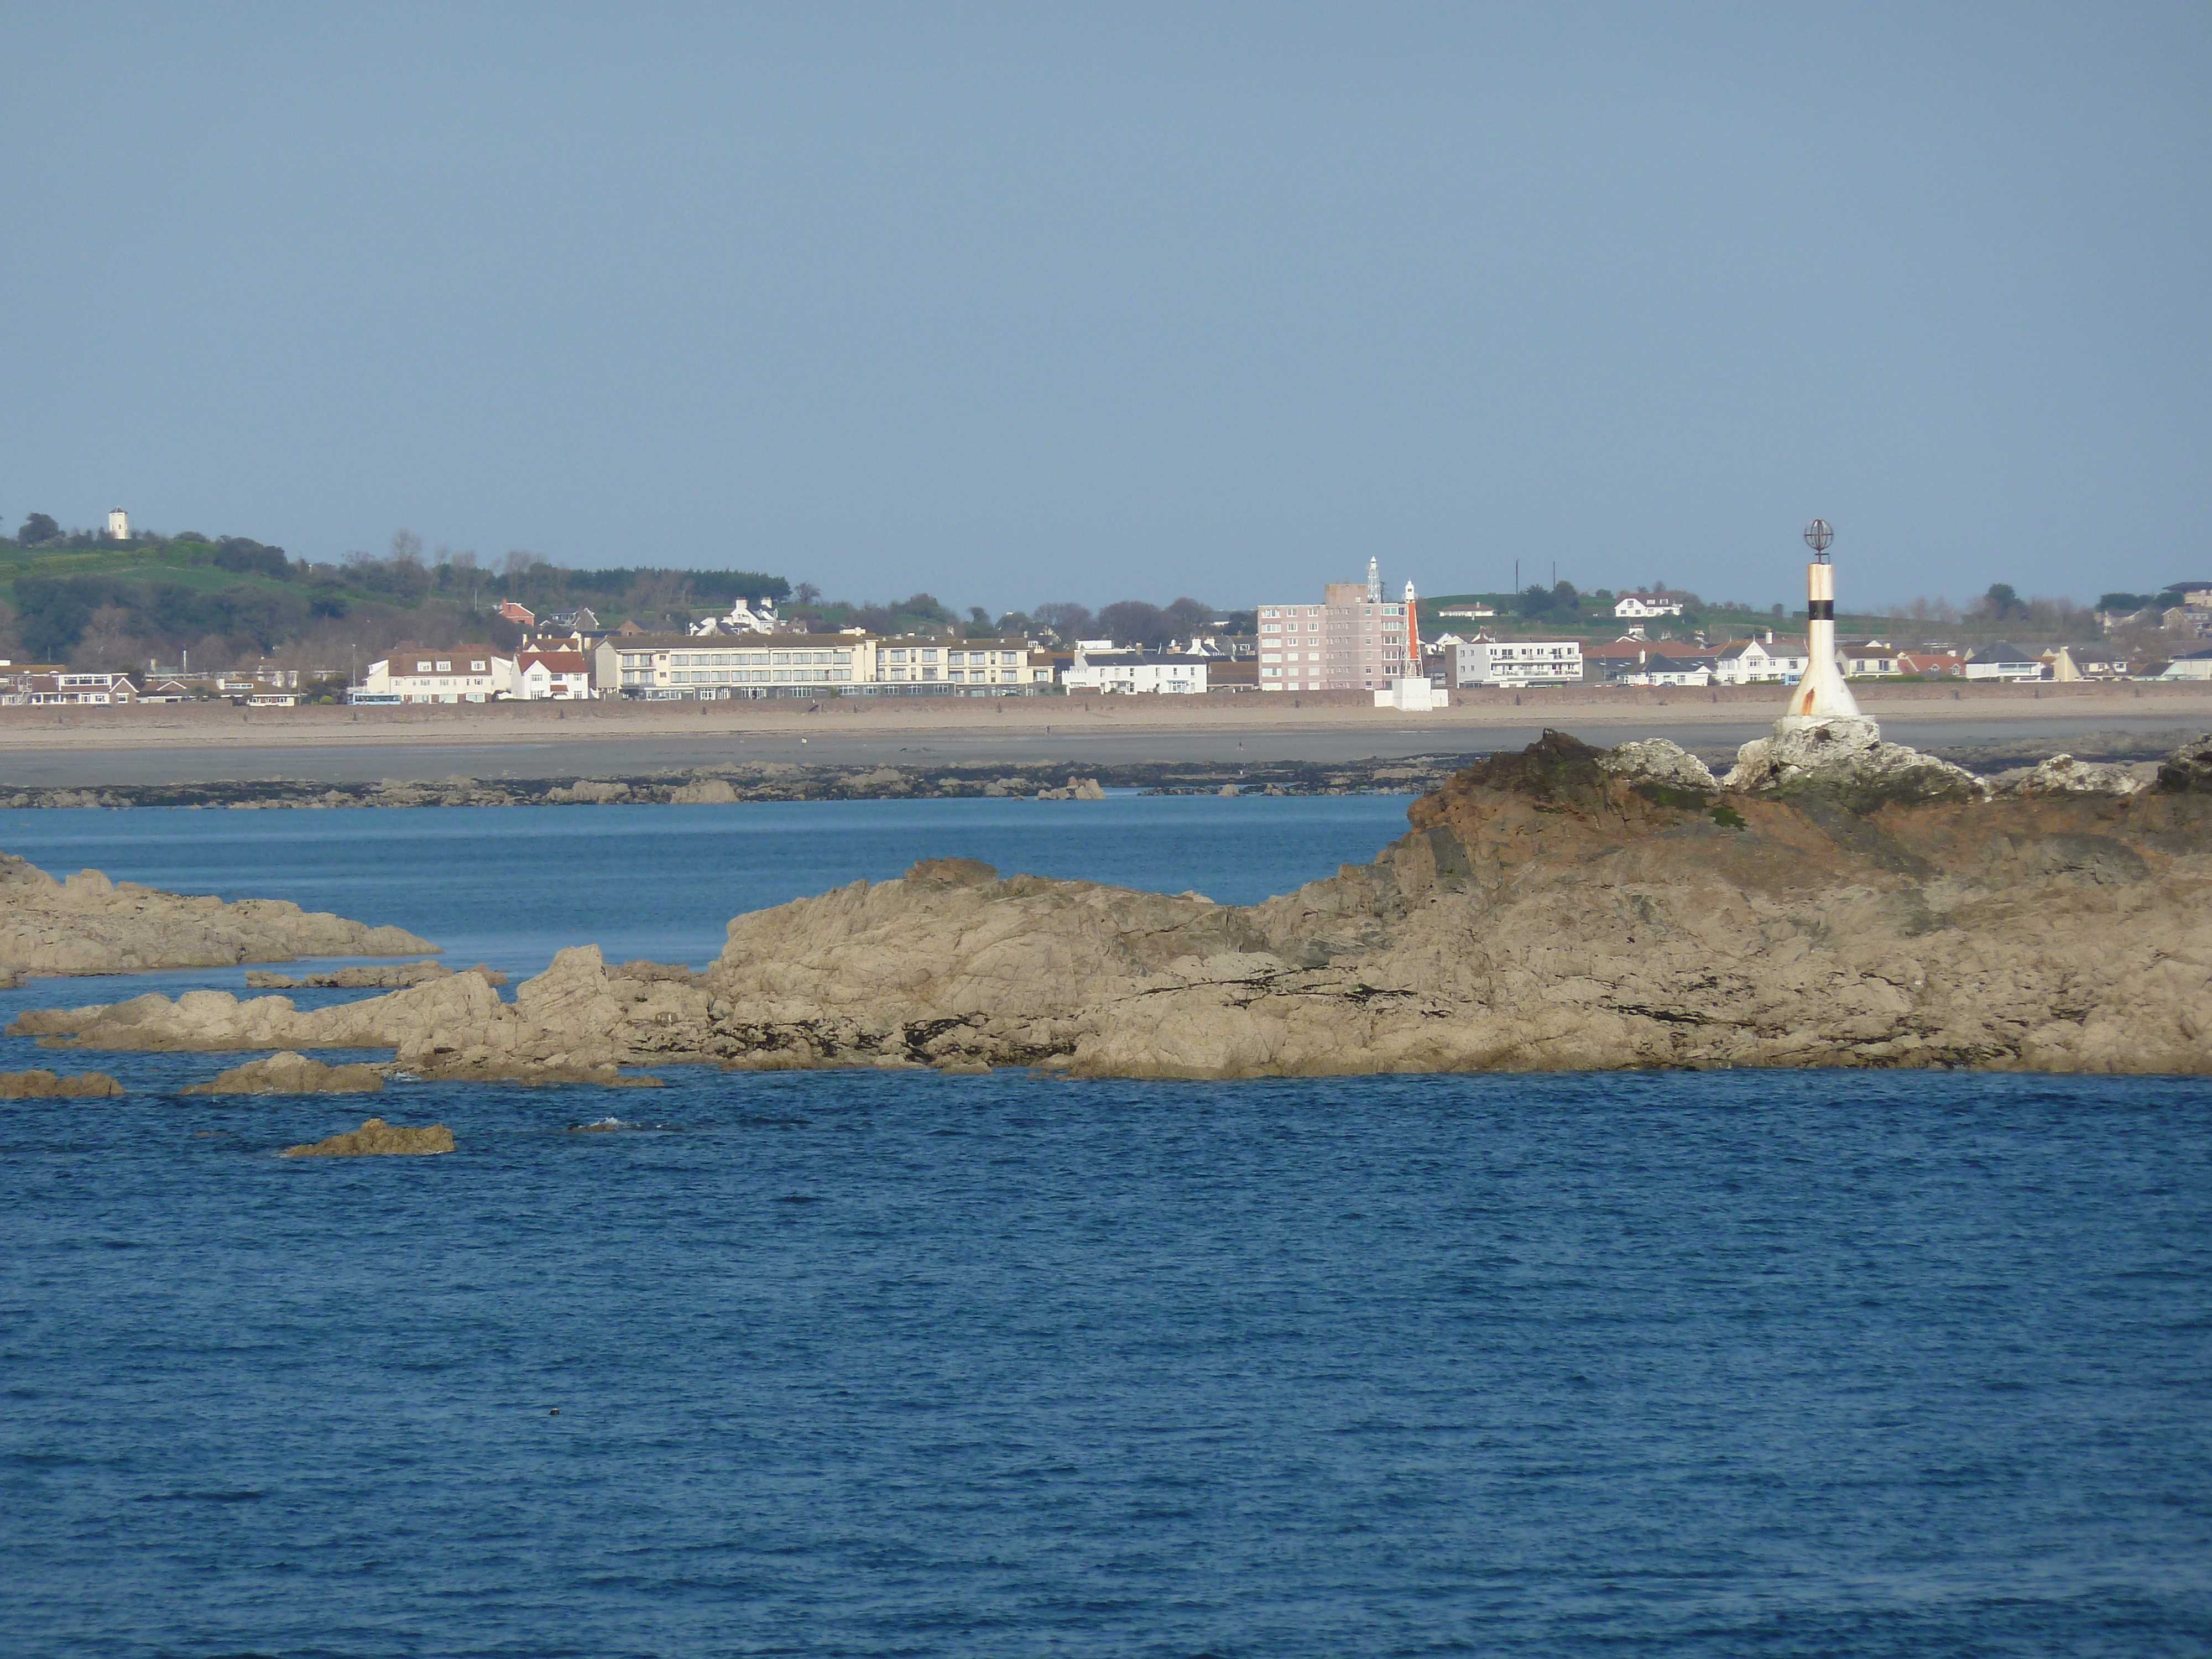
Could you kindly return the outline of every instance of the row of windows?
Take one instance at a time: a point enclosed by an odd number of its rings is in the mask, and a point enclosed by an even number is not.
[[[1277,631],[1265,624],[1268,620],[1304,617],[1318,617],[1328,613],[1328,607],[1322,605],[1304,606],[1261,607],[1257,614],[1262,622],[1261,632]],[[1370,618],[1379,615],[1398,618],[1405,614],[1405,608],[1401,603],[1379,605],[1370,605],[1361,607],[1361,614]]]
[[[668,654],[672,668],[701,668],[799,664],[849,664],[854,657],[850,649],[812,651],[682,652]],[[639,671],[651,667],[653,657],[650,653],[623,654],[620,665],[625,670]]]
[[[808,683],[849,682],[853,677],[851,669],[808,669],[743,670],[720,669],[709,671],[674,672],[670,676],[671,683],[677,684],[707,684],[795,682]]]
[[[416,674],[447,673],[454,672],[454,662],[446,659],[430,660],[416,660],[413,669]],[[489,665],[485,660],[468,661],[465,672],[480,674],[488,672]]]
[[[943,653],[944,662],[951,665],[971,664],[975,665],[995,664],[1018,667],[1024,664],[1026,653],[1018,651],[949,650]],[[941,656],[939,648],[898,647],[884,649],[883,659],[890,663],[904,664],[908,662],[937,663]]]

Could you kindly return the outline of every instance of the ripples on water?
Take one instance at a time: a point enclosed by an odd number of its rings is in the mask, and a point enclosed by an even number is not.
[[[2212,1643],[2210,1091],[2197,1081],[1773,1073],[1150,1085],[905,1074],[728,1075],[672,1068],[661,1091],[398,1087],[374,1101],[187,1102],[159,1091],[216,1068],[213,1056],[113,1056],[113,1069],[151,1091],[121,1103],[19,1103],[0,1124],[0,1649],[36,1654],[535,1654],[2179,1653]],[[454,1126],[463,1151],[447,1158],[284,1163],[267,1154],[374,1111]],[[528,912],[592,877],[574,869],[522,879]],[[283,815],[201,815],[207,833]],[[6,1064],[54,1059],[9,1039]]]

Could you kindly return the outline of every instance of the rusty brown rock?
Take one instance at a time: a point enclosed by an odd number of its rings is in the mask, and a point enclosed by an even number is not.
[[[421,1127],[394,1126],[372,1116],[356,1131],[337,1134],[316,1143],[298,1145],[285,1149],[281,1155],[287,1158],[404,1155],[433,1155],[455,1152],[457,1144],[449,1128],[441,1124]]]
[[[36,1069],[15,1073],[0,1073],[0,1099],[51,1098],[96,1098],[120,1097],[126,1092],[118,1081],[103,1073],[94,1073],[62,1076],[50,1071]]]
[[[364,1064],[349,1064],[333,1067],[304,1054],[285,1051],[232,1068],[208,1082],[188,1086],[180,1092],[188,1095],[352,1093],[380,1091],[384,1086],[383,1076],[376,1067]]]

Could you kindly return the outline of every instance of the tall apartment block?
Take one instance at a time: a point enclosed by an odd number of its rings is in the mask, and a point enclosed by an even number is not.
[[[1367,690],[1388,687],[1391,681],[1424,672],[1418,659],[1408,657],[1413,636],[1407,602],[1384,602],[1377,562],[1370,560],[1367,582],[1328,583],[1322,605],[1260,605],[1257,622],[1259,688],[1263,691]]]

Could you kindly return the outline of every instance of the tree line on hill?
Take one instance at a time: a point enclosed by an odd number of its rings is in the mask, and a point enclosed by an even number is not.
[[[818,587],[762,571],[641,567],[573,569],[519,550],[489,566],[471,552],[441,548],[426,556],[420,538],[403,529],[380,556],[356,551],[331,564],[302,561],[246,536],[143,532],[124,542],[87,532],[64,532],[51,515],[32,514],[12,540],[0,537],[0,578],[12,603],[0,603],[0,655],[92,668],[144,668],[150,659],[173,664],[187,651],[194,668],[214,671],[270,659],[304,668],[347,668],[403,640],[434,647],[477,638],[511,650],[524,635],[496,607],[513,599],[544,622],[586,609],[605,626],[631,619],[656,630],[678,630],[741,601],[776,603],[787,620],[827,632],[855,626],[878,634],[986,636],[1030,635],[1066,642],[1103,635],[1153,647],[1213,629],[1221,613],[1188,596],[1163,605],[1131,599],[1093,611],[1060,601],[994,616],[977,606],[963,615],[925,591],[888,602],[826,600]],[[1249,632],[1250,612],[1228,619]]]

